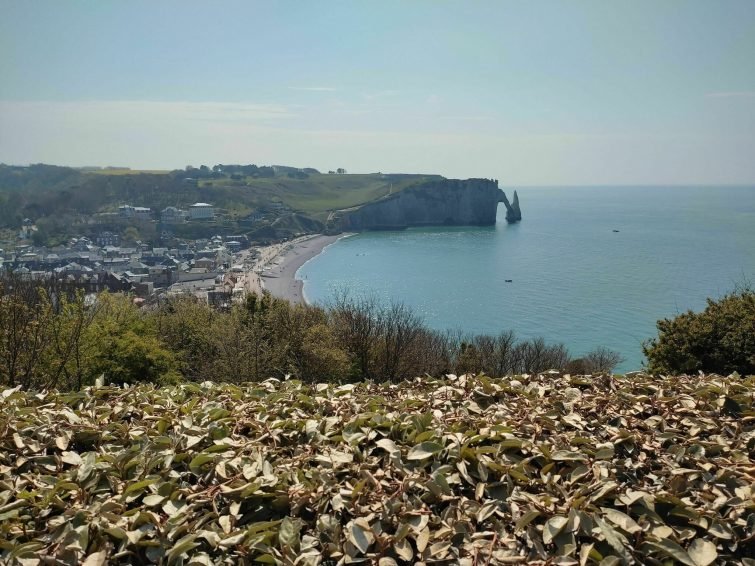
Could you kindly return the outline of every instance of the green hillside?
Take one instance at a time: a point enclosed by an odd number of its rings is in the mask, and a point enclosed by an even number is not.
[[[126,204],[153,208],[153,220],[159,220],[159,211],[169,206],[184,208],[195,202],[210,202],[218,211],[217,228],[195,229],[188,232],[248,232],[251,228],[240,221],[252,213],[265,217],[262,224],[255,226],[255,230],[268,226],[322,226],[332,211],[363,204],[436,176],[425,175],[373,174],[322,174],[313,169],[243,165],[220,165],[172,171],[141,171],[122,168],[96,169],[77,169],[39,164],[27,167],[0,165],[0,231],[16,230],[25,218],[31,218],[40,228],[38,243],[58,243],[68,237],[102,229],[122,231],[123,227],[111,217],[106,219],[103,214],[116,212],[119,205]],[[301,222],[301,218],[292,223],[282,218],[293,213],[309,218],[315,223]],[[141,232],[145,239],[153,238],[158,231],[143,224]],[[266,232],[284,238],[288,232],[274,229]]]
[[[246,191],[264,201],[279,202],[294,210],[324,221],[327,217],[330,211],[352,207],[381,198],[393,192],[402,190],[408,186],[432,177],[423,175],[384,175],[379,174],[325,174],[311,175],[304,179],[290,178],[286,176],[278,176],[271,178],[259,178],[247,177],[242,180],[230,180],[226,178],[202,181],[199,186],[221,190],[226,190],[230,188]]]

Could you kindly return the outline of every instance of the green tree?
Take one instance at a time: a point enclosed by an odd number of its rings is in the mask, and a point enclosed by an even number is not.
[[[144,382],[165,384],[178,381],[180,377],[178,361],[173,353],[165,347],[158,337],[154,319],[143,315],[127,295],[112,295],[106,293],[99,295],[100,311],[95,321],[87,330],[88,357],[89,361],[87,374],[91,383],[97,375],[104,374],[106,382],[118,384]]]
[[[150,315],[161,340],[174,354],[180,363],[182,374],[190,380],[202,380],[211,379],[217,353],[217,338],[215,330],[224,326],[216,323],[223,316],[214,311],[205,303],[201,303],[193,297],[179,297],[166,300]]]
[[[11,386],[21,385],[25,387],[32,387],[37,385],[38,368],[43,357],[49,334],[49,320],[52,315],[51,303],[45,299],[40,287],[15,276],[0,282],[0,383]]]
[[[100,306],[97,302],[88,305],[83,291],[79,290],[73,293],[58,293],[45,296],[45,302],[55,312],[47,320],[48,328],[46,345],[42,371],[45,387],[64,389],[80,389],[88,380],[88,353],[90,349],[86,339],[87,331],[97,318]]]
[[[180,375],[177,370],[177,362],[172,353],[163,347],[159,340],[154,336],[138,334],[132,330],[126,330],[113,336],[109,336],[106,341],[108,347],[98,351],[94,361],[93,369],[105,376],[106,382],[119,384],[145,382],[163,384],[175,383],[180,380]]]
[[[128,226],[123,233],[123,241],[130,243],[134,243],[140,240],[141,236],[139,231],[136,227],[132,226]]]
[[[664,319],[657,322],[658,336],[644,344],[643,350],[648,360],[648,369],[655,373],[693,373],[699,371],[726,374],[736,371],[744,375],[755,374],[755,290],[745,289],[728,294],[719,300],[708,299],[705,311],[698,313],[689,311],[671,319]]]

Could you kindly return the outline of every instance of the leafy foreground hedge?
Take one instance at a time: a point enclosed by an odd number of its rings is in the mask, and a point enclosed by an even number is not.
[[[544,375],[500,380],[468,377],[418,380],[396,385],[309,385],[272,381],[245,386],[184,384],[172,387],[99,388],[71,394],[3,391],[0,402],[0,542],[4,562],[25,564],[104,563],[234,564],[238,563],[327,564],[358,562],[387,564],[429,562],[471,564],[557,563],[562,564],[755,564],[755,513],[755,378],[709,376],[668,378],[661,382],[646,376],[588,378]]]

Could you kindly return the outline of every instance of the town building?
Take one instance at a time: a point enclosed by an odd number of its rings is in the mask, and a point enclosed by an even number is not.
[[[118,234],[108,231],[102,231],[95,239],[98,246],[103,247],[112,246],[116,247],[120,245],[120,237]]]
[[[180,208],[169,206],[171,207],[167,207],[161,211],[161,222],[167,224],[176,224],[183,223],[187,220],[188,213],[186,210],[178,209]]]
[[[151,220],[151,208],[143,207],[136,207],[128,205],[123,205],[118,207],[118,213],[120,217],[126,219],[147,220]]]
[[[26,217],[22,222],[22,226],[18,234],[18,238],[23,240],[32,238],[33,234],[37,231],[37,228],[32,220]]]
[[[189,208],[189,216],[190,220],[213,220],[215,215],[215,210],[212,204],[197,202],[199,203],[192,204]]]

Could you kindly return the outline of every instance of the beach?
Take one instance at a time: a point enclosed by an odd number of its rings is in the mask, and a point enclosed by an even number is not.
[[[303,282],[295,278],[297,270],[307,261],[320,254],[325,247],[333,243],[344,235],[337,235],[329,236],[323,235],[301,237],[291,241],[264,247],[260,249],[260,256],[254,269],[263,271],[260,275],[251,272],[247,274],[247,289],[254,292],[269,291],[273,296],[287,300],[293,303],[304,303]]]

